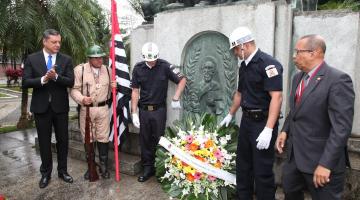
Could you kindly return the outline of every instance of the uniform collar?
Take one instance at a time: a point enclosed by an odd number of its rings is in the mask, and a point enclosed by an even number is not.
[[[247,66],[256,54],[257,53],[259,49],[257,47],[254,52],[251,54],[250,55],[245,61],[246,66]]]
[[[149,65],[148,64],[145,60],[145,65],[150,69],[154,68]],[[155,66],[154,65],[154,67],[155,67]]]

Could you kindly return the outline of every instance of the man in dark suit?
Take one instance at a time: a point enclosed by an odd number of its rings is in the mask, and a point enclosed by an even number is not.
[[[29,88],[33,88],[33,91],[30,111],[34,113],[36,127],[38,135],[40,150],[40,154],[42,162],[40,169],[42,177],[39,183],[39,188],[45,188],[49,183],[51,177],[52,167],[51,136],[53,125],[55,130],[58,166],[58,177],[67,182],[72,184],[73,178],[67,172],[68,136],[68,123],[69,101],[67,88],[73,86],[74,82],[74,76],[72,60],[69,56],[59,53],[61,38],[60,34],[56,30],[48,29],[43,34],[43,50],[32,54],[28,56],[24,64],[23,87]]]
[[[324,61],[326,46],[324,39],[318,35],[308,35],[301,38],[296,44],[293,57],[294,62],[297,67],[301,71],[294,76],[290,96],[290,111],[286,119],[282,130],[277,139],[276,145],[278,152],[282,154],[286,139],[288,156],[283,168],[283,187],[285,195],[285,199],[293,200],[304,199],[303,190],[307,188],[314,200],[324,200],[341,199],[344,185],[345,173],[345,169],[349,162],[347,154],[347,140],[351,133],[354,113],[354,101],[355,95],[351,78],[347,74],[329,66]]]

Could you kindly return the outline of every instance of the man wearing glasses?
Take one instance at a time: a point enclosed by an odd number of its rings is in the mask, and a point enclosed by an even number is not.
[[[283,187],[285,195],[285,199],[292,200],[304,199],[303,189],[307,189],[314,200],[329,200],[342,199],[342,194],[345,176],[345,169],[349,162],[346,145],[351,132],[354,112],[354,100],[355,96],[352,81],[349,75],[329,66],[324,61],[326,46],[324,39],[318,35],[308,35],[299,39],[295,47],[293,58],[295,64],[300,71],[294,77],[292,84],[290,99],[290,110],[283,127],[282,131],[279,135],[276,143],[276,147],[280,154],[283,152],[286,140],[288,156],[283,168]]]

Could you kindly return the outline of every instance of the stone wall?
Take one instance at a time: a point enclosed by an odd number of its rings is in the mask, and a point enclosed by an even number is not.
[[[270,2],[258,4],[246,2],[239,2],[229,5],[225,5],[202,7],[198,7],[166,11],[158,14],[154,19],[154,24],[152,29],[149,25],[141,26],[133,31],[131,45],[132,50],[131,61],[131,66],[141,60],[141,46],[146,38],[158,44],[160,51],[160,57],[176,65],[183,65],[183,58],[187,43],[195,36],[207,31],[215,31],[221,33],[226,36],[230,34],[232,30],[239,26],[248,26],[253,32],[256,38],[256,42],[260,49],[276,57],[282,62],[286,75],[289,62],[289,44],[291,40],[291,18],[292,14],[290,6],[279,3],[278,5]],[[167,124],[170,124],[181,116],[180,111],[171,110],[168,103],[168,115]],[[168,95],[168,102],[170,101],[175,89],[175,85],[170,83]],[[236,118],[238,123],[241,116],[241,111],[239,111]],[[288,83],[286,76],[284,77],[284,86]],[[286,104],[283,104],[283,113],[285,112]],[[153,34],[153,38],[148,37]]]
[[[296,70],[292,60],[292,51],[295,41],[301,36],[314,33],[322,35],[325,39],[327,43],[326,61],[332,66],[344,71],[352,77],[354,83],[355,91],[359,91],[360,87],[360,69],[355,65],[360,62],[359,13],[347,11],[332,11],[293,13],[290,6],[285,3],[266,2],[257,4],[249,2],[239,2],[234,4],[171,10],[160,13],[155,17],[153,25],[147,25],[141,26],[133,31],[131,45],[132,49],[131,60],[131,66],[141,60],[141,46],[147,41],[152,41],[158,44],[160,48],[160,57],[163,58],[176,65],[182,65],[183,58],[187,43],[196,35],[208,31],[215,31],[228,36],[235,27],[242,26],[248,26],[253,32],[256,38],[256,42],[258,47],[277,58],[284,65],[284,102],[282,106],[282,112],[285,114],[287,110],[290,81]],[[353,131],[353,137],[360,137],[360,99],[357,94],[355,104],[355,113]],[[174,111],[169,107],[168,122],[166,123],[170,124],[182,115],[179,111]],[[168,102],[170,101],[175,89],[175,84],[170,84],[168,96]],[[237,116],[238,123],[241,116],[241,111],[238,111]],[[280,120],[280,127],[281,127],[283,120]]]

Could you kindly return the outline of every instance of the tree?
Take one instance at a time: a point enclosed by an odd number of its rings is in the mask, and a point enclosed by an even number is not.
[[[75,64],[85,60],[85,49],[91,44],[101,42],[105,47],[105,38],[109,38],[108,33],[109,33],[107,24],[103,23],[106,18],[102,10],[95,0],[0,0],[0,48],[3,52],[5,58],[26,60],[27,55],[42,48],[42,34],[45,29],[52,28],[59,30],[62,37],[62,52],[66,53],[72,56]],[[27,89],[23,88],[22,93],[21,112],[21,116],[17,125],[21,129],[29,126],[29,122],[27,118],[27,112],[28,94]],[[101,30],[101,32],[96,31]]]

